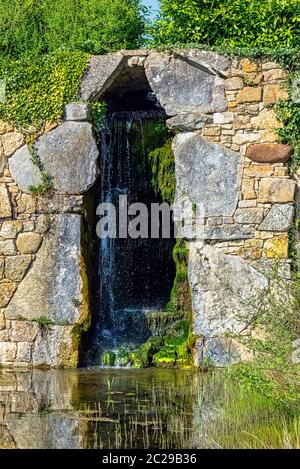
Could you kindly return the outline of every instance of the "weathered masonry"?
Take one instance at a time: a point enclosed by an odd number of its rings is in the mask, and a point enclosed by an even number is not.
[[[286,165],[292,149],[277,142],[275,130],[280,124],[268,105],[287,96],[284,89],[285,73],[277,64],[268,60],[231,59],[211,52],[190,49],[174,52],[128,51],[92,57],[82,84],[78,102],[66,106],[64,119],[40,136],[33,147],[45,171],[53,177],[54,193],[50,196],[32,196],[29,187],[41,184],[43,174],[33,162],[32,151],[24,142],[21,134],[8,124],[0,121],[0,365],[5,366],[77,367],[81,328],[88,324],[89,310],[88,266],[86,262],[83,229],[87,223],[88,195],[98,176],[98,150],[93,133],[87,102],[100,99],[113,89],[115,94],[129,89],[152,91],[168,116],[167,125],[178,132],[173,143],[176,165],[176,197],[205,205],[204,241],[200,243],[189,240],[189,277],[192,293],[195,334],[199,337],[196,344],[195,359],[197,364],[205,357],[211,357],[218,366],[248,358],[233,339],[228,338],[227,331],[238,331],[241,326],[236,314],[243,314],[246,322],[252,313],[250,299],[267,289],[269,282],[267,272],[274,260],[279,261],[284,272],[289,273],[288,232],[293,219],[296,182],[288,176]]]

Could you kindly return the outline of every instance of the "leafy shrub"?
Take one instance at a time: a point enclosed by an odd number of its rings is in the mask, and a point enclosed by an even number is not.
[[[50,53],[59,48],[65,48],[93,53],[97,53],[124,48],[135,48],[140,46],[144,25],[144,19],[143,15],[145,11],[140,5],[140,0],[6,0],[1,0],[0,21],[0,55],[16,59],[42,55]]]
[[[274,47],[278,45],[282,47],[294,47],[300,45],[300,0],[161,0],[161,10],[159,19],[155,21],[150,30],[155,44],[198,43],[213,45],[242,46]]]
[[[62,114],[64,104],[76,100],[80,84],[80,79],[87,66],[88,55],[82,52],[76,51],[72,52],[62,51],[57,51],[51,54],[34,59],[17,61],[10,61],[7,65],[0,67],[0,77],[5,80],[6,88],[6,102],[0,105],[0,119],[13,122],[15,126],[25,131],[30,131],[38,129],[47,122],[52,122],[59,119]]]

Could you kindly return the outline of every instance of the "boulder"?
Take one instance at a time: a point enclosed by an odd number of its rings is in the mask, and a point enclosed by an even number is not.
[[[91,116],[90,115],[90,109],[88,104],[87,103],[79,102],[74,102],[66,105],[65,108],[64,113],[64,117],[65,121],[89,121]]]
[[[173,143],[173,147],[176,164],[176,180],[177,184],[176,197],[179,201],[184,199],[204,207],[205,217],[224,216],[233,216],[235,210],[237,205],[239,192],[241,184],[241,175],[242,171],[240,155],[230,150],[208,141],[204,139],[197,133],[183,133],[176,136]]]
[[[32,265],[6,310],[6,318],[15,319],[21,318],[30,320],[45,316],[55,323],[75,323],[79,317],[79,312],[81,296],[80,257],[81,223],[81,215],[69,214],[59,214],[54,217],[51,228],[47,233]]]
[[[96,99],[108,89],[122,69],[126,61],[126,57],[120,52],[108,54],[90,57],[88,69],[81,83],[80,94],[80,98],[83,100],[87,100]]]
[[[204,53],[207,51],[198,51],[194,50],[184,51],[171,55],[164,53],[152,52],[146,60],[145,65],[145,69],[148,80],[152,89],[158,98],[160,103],[164,108],[168,116],[174,116],[180,114],[193,114],[219,112],[226,110],[227,106],[227,102],[225,96],[225,83],[223,71],[229,66],[229,60],[214,53]]]
[[[258,163],[283,163],[289,160],[292,154],[293,150],[289,145],[277,144],[276,143],[270,144],[255,144],[250,146],[247,151],[246,156],[251,160]]]
[[[34,148],[34,152],[38,157],[44,172],[51,176],[54,190],[62,193],[73,194],[78,194],[86,192],[95,182],[97,175],[97,169],[98,149],[93,134],[92,125],[86,122],[65,122],[39,138],[35,143]],[[26,144],[14,154],[10,159],[9,166],[12,176],[16,182],[24,192],[29,192],[30,186],[38,187],[42,182],[42,176],[38,167],[33,163],[32,154]]]
[[[74,355],[72,327],[70,326],[63,326],[55,325],[50,330],[40,331],[34,343],[32,353],[32,362],[33,366],[69,367],[73,367],[77,365],[77,354]]]
[[[257,310],[257,301],[260,295],[268,286],[268,280],[263,274],[239,257],[222,253],[219,249],[208,245],[200,246],[192,242],[190,246],[189,269],[189,278],[192,290],[192,297],[194,316],[194,333],[203,337],[205,341],[214,338],[224,338],[227,332],[239,333]],[[216,356],[219,347],[214,347]],[[221,355],[216,361],[221,360]]]

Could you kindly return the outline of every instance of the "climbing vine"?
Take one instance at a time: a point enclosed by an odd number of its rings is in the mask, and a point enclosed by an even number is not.
[[[82,75],[86,69],[88,60],[88,54],[78,51],[73,52],[60,50],[51,54],[32,60],[9,61],[5,66],[0,64],[0,77],[5,83],[6,101],[0,104],[0,119],[11,122],[19,129],[26,134],[32,134],[40,132],[48,124],[59,120],[62,116],[64,105],[77,99]]]

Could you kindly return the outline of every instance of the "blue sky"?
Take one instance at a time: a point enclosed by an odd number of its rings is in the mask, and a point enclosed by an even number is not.
[[[158,0],[142,0],[142,3],[147,6],[151,6],[152,8],[153,13],[155,16],[156,11],[154,10],[158,10]]]

